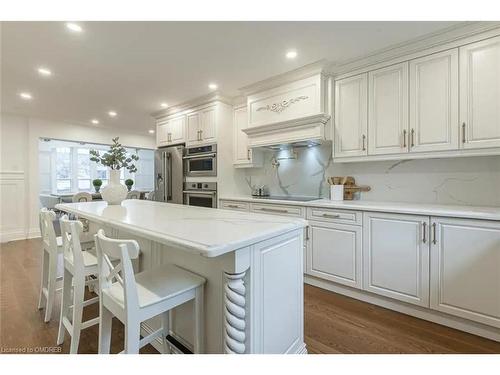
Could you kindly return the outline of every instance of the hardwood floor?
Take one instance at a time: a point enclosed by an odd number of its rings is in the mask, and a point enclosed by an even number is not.
[[[500,353],[500,343],[415,318],[310,286],[305,285],[305,339],[309,353]],[[40,239],[9,242],[0,246],[0,353],[24,350],[36,353],[42,349],[57,353],[69,353],[69,335],[61,348],[55,345],[58,327],[60,294],[57,298],[52,320],[47,324],[43,322],[43,312],[36,309],[38,299],[40,270]],[[94,326],[82,331],[79,349],[79,353],[97,353],[98,326]],[[117,353],[123,349],[123,327],[117,319],[113,324],[111,353]],[[95,317],[98,311],[97,304],[84,309],[84,319]],[[157,353],[154,348],[149,345],[142,349],[140,353]]]

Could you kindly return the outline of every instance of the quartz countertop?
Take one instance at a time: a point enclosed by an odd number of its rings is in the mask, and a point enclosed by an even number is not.
[[[130,199],[124,201],[119,205],[109,205],[103,201],[60,204],[56,205],[57,209],[73,214],[99,224],[107,225],[126,232],[208,257],[215,257],[233,251],[296,229],[302,228],[307,225],[307,221],[302,219],[281,217],[262,214],[198,207],[141,200]]]
[[[252,202],[252,203],[292,205],[306,207],[315,207],[352,210],[382,212],[436,216],[446,217],[465,218],[500,221],[500,207],[444,205],[419,203],[391,202],[366,201],[362,200],[342,201],[333,201],[326,199],[320,199],[308,201],[296,201],[273,199],[266,199],[244,196],[227,196],[219,198],[220,200]]]

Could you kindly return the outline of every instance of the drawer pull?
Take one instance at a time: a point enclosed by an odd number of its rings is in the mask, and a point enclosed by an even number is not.
[[[323,213],[322,216],[326,218],[340,218],[340,214],[331,214]]]
[[[260,210],[265,211],[271,212],[284,213],[288,213],[288,210],[281,209],[265,208],[260,208]]]
[[[240,208],[240,206],[233,204],[228,204],[227,207],[234,208]]]

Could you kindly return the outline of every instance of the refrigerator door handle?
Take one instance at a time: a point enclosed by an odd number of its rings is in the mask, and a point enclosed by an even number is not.
[[[167,198],[166,200],[167,202],[172,200],[172,158],[171,154],[167,154],[166,157],[166,175],[168,180],[167,181]]]

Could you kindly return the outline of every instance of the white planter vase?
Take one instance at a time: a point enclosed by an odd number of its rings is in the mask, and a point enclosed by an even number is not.
[[[104,187],[101,191],[102,198],[110,205],[119,205],[126,198],[127,194],[127,190],[126,186],[120,183],[120,170],[115,170],[109,169],[109,180],[108,185]]]

